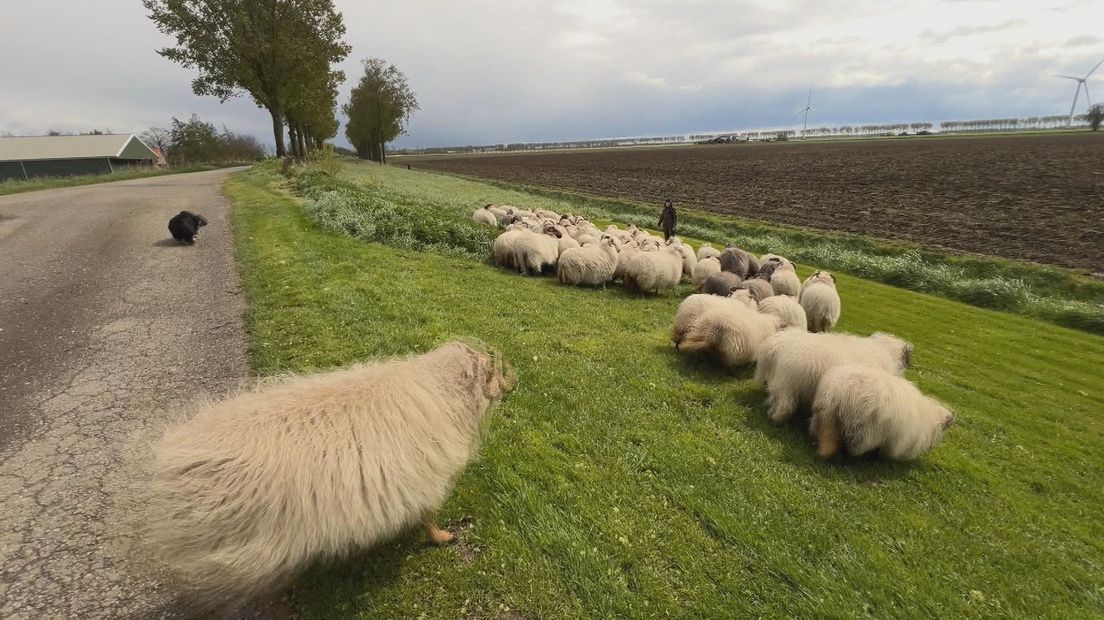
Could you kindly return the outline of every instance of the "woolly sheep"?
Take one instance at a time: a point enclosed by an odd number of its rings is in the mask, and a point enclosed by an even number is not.
[[[776,294],[790,295],[794,297],[800,297],[801,287],[801,283],[795,271],[793,263],[782,257],[778,257],[775,255],[765,255],[772,258],[765,260],[761,272],[769,265],[775,265],[770,275],[769,280]]]
[[[627,265],[624,274],[625,284],[644,292],[657,293],[661,291],[677,287],[682,277],[682,257],[676,248],[664,248],[663,250],[647,252],[641,252],[632,258]]]
[[[701,245],[696,254],[698,261],[711,257],[718,258],[720,257],[720,252],[707,242]]]
[[[691,326],[682,339],[679,350],[690,353],[709,353],[725,367],[733,368],[754,362],[760,344],[779,329],[782,320],[772,314],[761,314],[750,308],[731,303],[727,305],[713,305],[705,310]]]
[[[476,451],[488,409],[513,387],[511,372],[496,355],[453,341],[420,356],[363,364],[316,375],[287,377],[199,409],[191,418],[169,429],[154,447],[147,485],[140,489],[146,557],[153,556],[195,597],[197,605],[209,609],[274,593],[305,567],[320,559],[337,558],[387,539],[420,523],[436,545],[451,542],[453,535],[434,526],[432,516],[449,495],[452,484]]]
[[[576,285],[581,284],[605,287],[606,283],[612,278],[618,263],[618,255],[614,238],[606,238],[598,247],[581,247],[569,249],[560,255],[557,268],[557,276],[560,283]]]
[[[795,270],[796,267],[794,263],[785,257],[775,254],[768,253],[761,256],[760,261],[761,264],[765,264],[769,262],[776,262],[785,267],[787,267],[791,270]]]
[[[774,295],[774,291],[769,282],[756,278],[743,281],[739,286],[739,288],[750,290],[756,301],[762,301]]]
[[[773,422],[783,422],[791,418],[799,406],[810,404],[822,375],[833,367],[850,363],[855,363],[900,375],[911,363],[912,345],[889,334],[876,333],[866,338],[849,334],[810,333],[790,328],[780,332],[761,345],[757,358],[755,379],[767,388],[769,417]]]
[[[841,312],[841,301],[836,290],[835,277],[827,271],[817,271],[805,280],[801,288],[799,300],[806,312],[808,319],[808,330],[814,332],[830,331],[838,322]]]
[[[893,460],[912,460],[936,445],[955,420],[953,413],[940,402],[923,394],[909,381],[879,369],[849,364],[834,367],[823,375],[813,399],[810,432],[817,445],[817,455],[822,458],[831,458],[843,447],[853,456],[876,450]]]
[[[499,221],[495,214],[485,208],[474,210],[472,216],[472,220],[477,223],[484,224],[491,226],[498,227],[499,225]]]
[[[735,274],[724,271],[709,274],[704,281],[701,289],[703,293],[725,297],[729,296],[733,290],[740,286],[743,281],[741,277]]]
[[[613,279],[623,279],[626,268],[633,257],[640,253],[640,249],[636,246],[634,241],[630,244],[626,245],[620,251],[617,265],[614,272]]]
[[[692,280],[695,290],[702,291],[705,281],[710,275],[721,272],[719,258],[711,256],[698,260],[692,274]]]
[[[552,227],[546,227],[545,233],[523,232],[513,243],[514,264],[520,274],[527,275],[540,275],[548,268],[552,268],[556,266],[559,250],[558,239],[559,231]]]
[[[664,247],[664,244],[662,240],[656,237],[655,238],[647,235],[640,237],[634,239],[638,244],[639,249],[643,252],[650,252],[657,251]]]
[[[680,255],[682,260],[682,275],[686,277],[692,278],[696,262],[695,255],[692,247],[685,244],[676,237],[672,237],[667,242],[668,246],[675,249]]]
[[[794,297],[784,295],[774,295],[758,301],[758,310],[762,313],[769,313],[779,317],[781,321],[780,329],[798,329],[805,332],[807,325],[807,318],[804,310]]]
[[[557,239],[558,250],[561,255],[568,249],[581,247],[577,241],[570,237],[565,235]]]
[[[508,226],[506,231],[502,233],[494,240],[492,248],[495,265],[500,267],[515,268],[514,253],[514,245],[520,235],[527,231],[522,224],[512,224]]]
[[[729,246],[724,249],[719,256],[722,270],[739,276],[743,278],[749,277],[750,255],[746,251],[734,246]]]
[[[585,234],[580,233],[575,236],[576,241],[577,241],[582,245],[590,244],[594,245],[598,243],[599,237],[595,235]]]
[[[545,219],[551,220],[557,224],[561,218],[559,214],[553,211],[541,209],[534,209],[535,216]]]
[[[677,351],[685,335],[705,311],[714,307],[723,307],[727,305],[736,304],[745,308],[754,308],[754,302],[748,297],[722,297],[706,294],[691,294],[681,302],[676,312],[672,329],[672,341]]]

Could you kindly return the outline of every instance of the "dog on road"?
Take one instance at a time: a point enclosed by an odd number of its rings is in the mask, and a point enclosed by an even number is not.
[[[169,219],[168,228],[173,238],[177,241],[192,244],[201,227],[207,225],[207,220],[200,215],[192,213],[188,211],[183,211]]]

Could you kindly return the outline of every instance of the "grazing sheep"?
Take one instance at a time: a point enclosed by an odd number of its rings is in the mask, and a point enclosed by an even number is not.
[[[499,225],[499,221],[495,214],[488,210],[488,206],[474,211],[472,215],[472,220],[477,223],[498,227]]]
[[[746,306],[731,303],[727,305],[714,305],[707,308],[684,335],[679,347],[680,351],[692,353],[710,353],[726,368],[733,368],[751,363],[755,360],[760,344],[779,329],[781,321],[777,316],[770,314],[761,314]]]
[[[799,300],[806,312],[808,319],[808,329],[812,332],[830,331],[838,322],[841,312],[841,301],[837,291],[834,276],[826,271],[817,271],[806,279],[801,289]]]
[[[860,364],[900,375],[911,363],[912,345],[889,334],[876,333],[866,338],[849,334],[810,333],[795,329],[788,329],[780,332],[763,343],[758,354],[755,379],[767,388],[769,416],[772,421],[783,422],[791,418],[799,406],[810,404],[822,376],[832,367],[847,364]]]
[[[515,268],[514,255],[514,245],[519,236],[526,231],[525,226],[519,223],[509,224],[506,231],[502,233],[494,240],[492,248],[495,265],[500,267]]]
[[[551,268],[555,268],[559,252],[558,239],[559,231],[551,226],[546,226],[543,233],[523,232],[513,244],[514,264],[521,275],[539,275]]]
[[[691,294],[681,302],[676,312],[672,329],[672,341],[677,351],[686,334],[705,311],[715,307],[733,307],[733,303],[745,309],[753,308],[753,301],[748,297],[722,297],[706,294]]]
[[[729,246],[719,255],[722,270],[739,276],[745,279],[749,274],[750,256],[746,251],[734,246]]]
[[[699,262],[700,261],[706,258],[713,257],[720,259],[720,252],[707,242],[702,244],[698,250],[696,256]]]
[[[766,255],[771,257],[764,262],[761,272],[768,269],[768,265],[775,265],[771,269],[769,280],[776,294],[790,295],[796,298],[800,298],[801,283],[795,271],[793,263],[784,258],[771,255]]]
[[[338,558],[380,542],[420,523],[436,545],[452,541],[453,535],[434,526],[432,516],[448,497],[453,482],[476,451],[487,412],[513,385],[511,373],[497,355],[452,341],[420,356],[361,365],[316,375],[288,377],[200,409],[193,417],[169,429],[154,447],[148,487],[141,490],[147,547],[196,598],[197,607],[211,608],[276,592],[303,568],[320,559]]]
[[[635,245],[635,241],[623,246],[619,254],[618,262],[612,279],[619,280],[623,279],[626,268],[633,257],[640,253],[640,249]]]
[[[665,243],[670,247],[678,251],[682,258],[682,276],[692,278],[696,262],[695,256],[693,248],[683,243],[678,237],[673,236]]]
[[[754,278],[743,281],[738,288],[749,290],[755,300],[760,302],[774,295],[774,291],[769,282],[761,279]]]
[[[168,223],[168,229],[174,240],[190,244],[194,244],[194,239],[198,234],[200,228],[208,224],[207,220],[200,215],[192,213],[188,211],[182,211],[171,218]]]
[[[843,446],[850,455],[859,455],[878,449],[886,457],[896,460],[912,460],[936,445],[955,420],[953,413],[936,399],[924,395],[908,380],[879,369],[849,364],[835,367],[826,372],[820,381],[813,400],[810,432],[817,445],[817,455],[822,458],[832,458]]]
[[[618,254],[614,238],[606,238],[598,247],[581,247],[569,249],[559,256],[557,271],[557,277],[561,283],[576,285],[581,284],[604,287],[613,276],[618,263]]]
[[[794,271],[796,267],[794,263],[785,257],[775,254],[765,254],[760,257],[760,263],[765,264],[771,262],[776,262]]]
[[[639,253],[631,259],[626,267],[624,274],[625,284],[642,292],[656,293],[677,287],[682,277],[682,256],[676,248],[666,248],[658,251],[647,251]]]
[[[569,236],[565,235],[557,239],[558,250],[561,255],[568,249],[580,247],[580,244],[574,239]]]
[[[704,281],[701,290],[704,293],[726,297],[730,295],[732,291],[740,286],[743,281],[741,277],[735,274],[724,271],[709,274]]]
[[[702,291],[706,279],[712,274],[721,272],[719,258],[710,256],[702,259],[697,262],[692,273],[692,280],[695,290]]]
[[[795,298],[787,295],[774,295],[758,301],[758,312],[774,314],[781,319],[781,329],[799,329],[804,332],[807,327],[807,318],[804,310]]]
[[[533,210],[537,217],[544,219],[552,220],[553,222],[557,222],[562,218],[559,214],[553,211],[545,210],[540,208]]]

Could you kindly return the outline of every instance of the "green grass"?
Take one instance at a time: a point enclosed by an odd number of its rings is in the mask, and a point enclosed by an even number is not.
[[[102,174],[56,177],[43,177],[26,180],[18,180],[0,181],[0,196],[31,191],[95,184],[165,175],[218,169],[227,166],[211,165],[196,165],[158,169],[145,169],[123,170],[107,174]]]
[[[454,336],[475,336],[502,350],[518,372],[519,386],[494,413],[479,459],[466,469],[440,518],[463,531],[461,545],[431,549],[416,531],[337,564],[315,567],[296,584],[296,600],[306,618],[853,617],[1104,617],[1104,384],[1104,338],[842,275],[838,282],[845,309],[839,329],[864,334],[877,330],[894,332],[917,345],[910,379],[954,408],[959,418],[941,446],[911,465],[868,459],[818,463],[801,426],[768,424],[749,369],[732,376],[673,351],[667,335],[679,295],[639,298],[615,287],[604,291],[563,287],[550,279],[527,279],[474,260],[368,243],[318,227],[263,174],[242,174],[228,182],[249,313],[252,358],[259,374],[323,369],[377,356],[423,351]],[[365,166],[347,172],[346,180],[369,176],[395,200],[467,201],[467,193],[480,193],[479,200],[533,204],[490,184],[456,191],[456,179]]]

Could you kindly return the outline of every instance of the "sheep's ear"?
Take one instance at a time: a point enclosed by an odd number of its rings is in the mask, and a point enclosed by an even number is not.
[[[903,347],[902,354],[902,361],[904,368],[911,368],[911,363],[913,351],[913,345],[909,343],[905,343]]]

